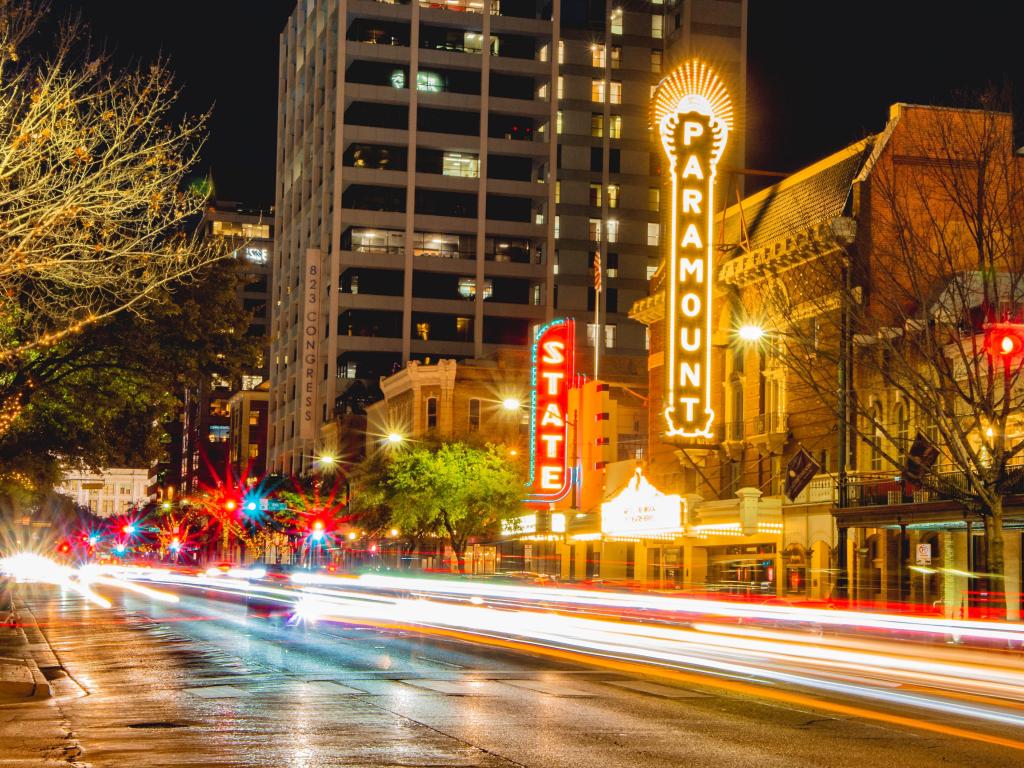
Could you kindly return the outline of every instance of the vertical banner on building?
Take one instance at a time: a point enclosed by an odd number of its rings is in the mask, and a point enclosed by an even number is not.
[[[320,250],[316,249],[308,249],[305,254],[303,284],[303,301],[300,338],[299,362],[301,366],[300,383],[300,425],[299,434],[301,438],[313,440],[316,436],[317,371],[319,358],[320,326],[321,266]]]
[[[669,233],[664,286],[666,304],[665,321],[665,434],[672,437],[711,438],[714,415],[711,402],[712,287],[715,276],[712,248],[712,226],[715,174],[732,125],[732,110],[728,93],[715,72],[702,63],[692,59],[671,72],[658,86],[653,100],[653,119],[669,163],[671,194],[668,222]]]
[[[530,423],[530,474],[526,502],[544,503],[557,501],[565,497],[571,489],[573,460],[570,451],[570,420],[568,412],[569,393],[575,374],[574,348],[575,344],[573,319],[556,319],[538,329],[532,351],[532,393]]]

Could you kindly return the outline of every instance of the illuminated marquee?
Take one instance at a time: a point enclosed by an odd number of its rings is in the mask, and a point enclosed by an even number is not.
[[[683,531],[682,524],[683,501],[679,495],[664,494],[651,485],[638,467],[632,479],[617,497],[601,504],[601,530],[603,534],[615,536],[654,536],[681,535]]]
[[[715,173],[732,125],[732,110],[728,93],[714,71],[694,59],[678,67],[659,84],[653,101],[653,118],[669,162],[671,185],[671,206],[669,210],[669,250],[666,257],[665,416],[667,435],[692,438],[711,438],[714,413],[710,402],[711,382],[712,286],[714,277],[712,251],[712,214]]]
[[[570,319],[557,319],[538,329],[532,355],[531,455],[528,502],[541,503],[558,501],[567,495],[572,485],[572,463],[570,459],[568,407],[569,401],[568,395],[574,379],[574,322]]]

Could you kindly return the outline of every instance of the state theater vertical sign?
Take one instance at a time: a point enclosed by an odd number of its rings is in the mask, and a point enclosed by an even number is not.
[[[574,385],[575,371],[574,350],[575,340],[574,321],[570,319],[556,319],[538,329],[532,352],[532,390],[530,420],[530,476],[525,502],[541,504],[555,502],[564,498],[571,491],[573,461],[570,453],[569,434],[570,421],[568,413],[570,388]]]
[[[665,280],[665,385],[664,416],[666,437],[710,439],[715,415],[710,401],[711,387],[712,289],[714,278],[714,264],[712,248],[712,219],[716,170],[732,126],[732,108],[728,93],[715,72],[700,61],[690,60],[671,72],[659,85],[653,99],[653,120],[668,160],[671,186]]]

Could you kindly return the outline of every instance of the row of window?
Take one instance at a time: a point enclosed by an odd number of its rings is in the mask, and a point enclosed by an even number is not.
[[[589,218],[588,223],[588,240],[599,244],[603,239],[610,244],[619,242],[620,228],[620,222],[616,219],[608,219],[603,222],[604,226],[602,228],[602,220],[598,218]],[[660,224],[656,222],[647,222],[647,246],[658,246],[660,242]],[[554,225],[554,236],[557,240],[560,236],[560,216],[556,215]]]

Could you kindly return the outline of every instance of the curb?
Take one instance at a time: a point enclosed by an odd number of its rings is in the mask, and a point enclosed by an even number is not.
[[[0,615],[0,697],[34,700],[42,700],[52,697],[52,690],[49,682],[42,670],[51,667],[60,667],[59,663],[46,641],[30,611],[23,611],[16,608]]]

